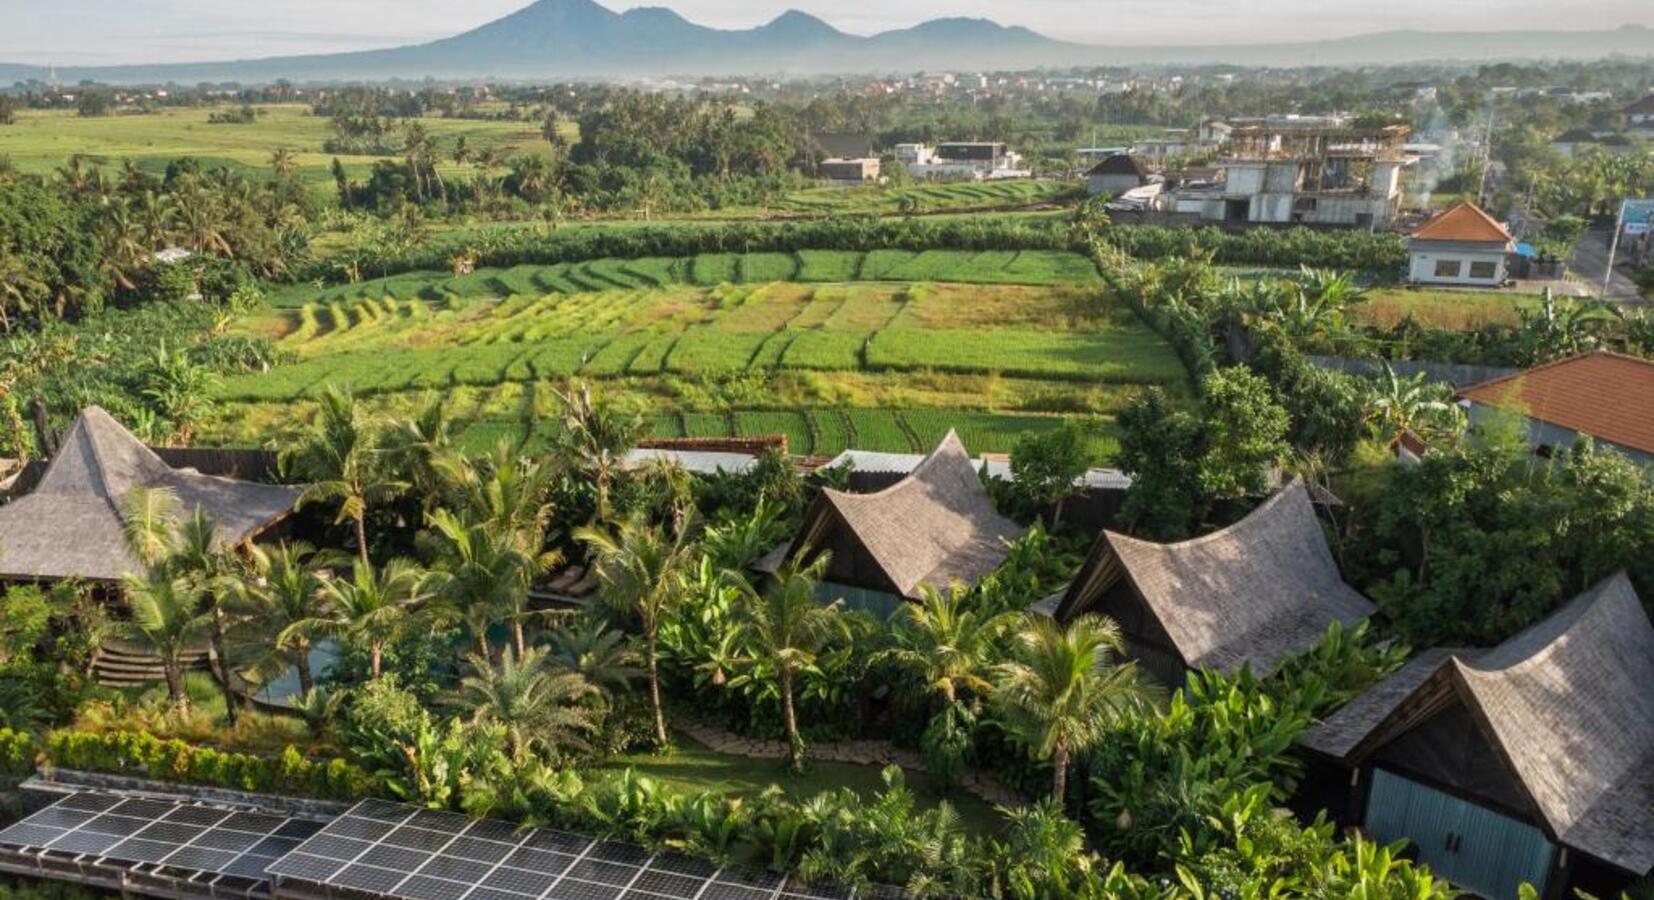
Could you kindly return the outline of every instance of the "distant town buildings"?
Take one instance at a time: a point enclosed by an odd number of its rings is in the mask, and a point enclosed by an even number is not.
[[[933,148],[927,145],[915,143],[896,144],[895,149],[896,160],[905,167],[909,175],[915,178],[989,179],[1027,177],[1032,173],[1020,167],[1022,157],[1002,142],[944,142]]]

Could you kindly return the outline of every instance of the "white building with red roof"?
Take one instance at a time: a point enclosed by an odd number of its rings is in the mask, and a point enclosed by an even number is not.
[[[1476,286],[1498,286],[1506,280],[1508,258],[1515,248],[1514,239],[1504,225],[1473,203],[1461,202],[1434,217],[1413,232],[1409,240],[1410,261],[1409,280],[1413,283]]]

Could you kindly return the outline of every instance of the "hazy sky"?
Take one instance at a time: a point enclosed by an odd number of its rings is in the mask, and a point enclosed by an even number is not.
[[[211,60],[389,46],[454,34],[527,4],[526,0],[61,0],[0,0],[0,62],[68,65]],[[1394,28],[1495,30],[1554,27],[1576,29],[1607,28],[1630,22],[1654,26],[1654,2],[1647,0],[1454,0],[1141,0],[913,0],[895,5],[885,0],[837,0],[832,4],[798,0],[799,7],[850,33],[872,33],[940,16],[976,16],[1028,27],[1053,37],[1096,43],[1161,43],[1196,44],[1333,37]],[[638,5],[669,5],[694,22],[721,27],[747,27],[769,20],[789,7],[789,0],[651,0],[647,3],[606,2],[616,10]]]

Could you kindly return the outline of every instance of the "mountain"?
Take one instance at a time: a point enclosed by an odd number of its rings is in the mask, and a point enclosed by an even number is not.
[[[1635,25],[1609,31],[1431,32],[1398,31],[1311,42],[1242,45],[1100,46],[1057,41],[1021,27],[1006,27],[984,19],[944,18],[866,37],[847,34],[806,13],[790,10],[763,26],[741,30],[716,29],[692,23],[668,8],[648,7],[618,13],[590,0],[542,0],[471,31],[423,44],[368,51],[217,62],[60,69],[56,75],[67,84],[86,79],[114,83],[318,81],[410,79],[506,79],[613,78],[774,73],[813,74],[961,69],[976,71],[1083,65],[1231,64],[1283,66],[1553,58],[1599,58],[1613,55],[1654,56],[1654,31]],[[0,84],[44,75],[38,67],[0,65]]]

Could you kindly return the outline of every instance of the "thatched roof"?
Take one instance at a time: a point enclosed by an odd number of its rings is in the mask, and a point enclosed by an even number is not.
[[[220,545],[232,545],[252,537],[291,510],[301,494],[297,488],[251,483],[201,474],[193,469],[172,469],[103,410],[89,406],[77,419],[33,491],[0,509],[0,578],[116,580],[141,568],[127,548],[122,511],[126,497],[135,488],[164,488],[174,493],[185,516],[200,508],[213,520]]]
[[[1303,744],[1357,765],[1384,745],[1454,703],[1464,703],[1537,809],[1548,832],[1560,843],[1639,875],[1654,871],[1654,630],[1628,578],[1623,573],[1604,580],[1541,622],[1488,652],[1434,651],[1413,662],[1306,734]]]
[[[950,430],[940,444],[905,478],[882,491],[861,494],[825,489],[806,515],[804,525],[783,558],[791,558],[831,543],[828,539],[835,531],[859,544],[899,595],[917,599],[921,584],[943,589],[956,582],[969,586],[999,566],[1008,555],[1008,542],[1023,534],[1023,528],[998,514],[957,434]]]
[[[1334,620],[1350,625],[1372,614],[1374,606],[1342,580],[1303,483],[1295,479],[1242,520],[1222,530],[1185,542],[1161,545],[1104,530],[1058,608],[1058,619],[1066,621],[1086,611],[1124,577],[1165,631],[1188,667],[1233,673],[1248,661],[1256,674],[1272,671],[1284,658],[1313,647]]]

